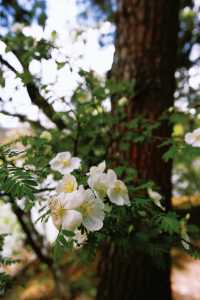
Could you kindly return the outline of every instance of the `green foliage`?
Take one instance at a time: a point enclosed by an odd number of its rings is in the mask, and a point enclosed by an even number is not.
[[[32,172],[19,167],[15,166],[14,162],[19,153],[15,151],[11,150],[11,151],[3,146],[0,149],[0,158],[2,162],[0,169],[0,188],[4,196],[9,196],[13,199],[17,198],[20,199],[24,197],[26,198],[26,208],[32,207],[35,198],[34,193],[37,192],[37,188],[38,184],[36,179]]]
[[[58,263],[61,258],[62,258],[65,251],[69,251],[72,250],[74,241],[73,240],[74,234],[72,231],[64,230],[61,229],[58,234],[53,246],[53,257],[55,261],[56,262]]]
[[[177,214],[174,212],[169,212],[166,214],[160,215],[160,217],[158,219],[159,224],[160,228],[163,232],[169,233],[169,235],[178,234],[180,231],[180,225]]]

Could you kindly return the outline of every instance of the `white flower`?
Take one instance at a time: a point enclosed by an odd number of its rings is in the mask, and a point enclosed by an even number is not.
[[[82,203],[80,206],[79,210],[81,213],[83,218],[82,223],[87,230],[90,231],[96,231],[100,230],[103,226],[104,214],[104,205],[102,201],[100,199],[96,198],[92,190],[90,189],[84,190],[86,189],[81,188],[80,190],[82,198]]]
[[[74,244],[75,248],[78,248],[82,246],[87,240],[87,236],[84,232],[83,235],[80,230],[76,229],[74,232],[75,234],[74,238],[75,246]]]
[[[57,171],[64,175],[67,174],[71,173],[74,170],[79,168],[80,166],[81,159],[77,157],[72,157],[70,152],[61,152],[57,154],[55,158],[53,158],[50,162],[51,169]]]
[[[108,189],[108,192],[107,192],[109,200],[113,203],[120,206],[125,205],[130,205],[129,194],[128,195],[128,190],[125,184],[120,180],[118,180],[116,179],[111,185]]]
[[[13,24],[11,28],[11,31],[14,32],[21,32],[23,30],[24,26],[24,24],[16,22],[16,23]]]
[[[86,174],[89,175],[94,175],[96,173],[102,173],[104,172],[106,168],[106,164],[104,160],[103,162],[102,162],[96,166],[92,166],[90,169],[90,171]]]
[[[81,213],[76,210],[80,205],[79,195],[77,190],[77,192],[74,192],[67,194],[62,193],[50,200],[49,205],[51,212],[52,219],[54,224],[57,228],[58,229],[62,228],[63,229],[72,230],[72,231],[76,229],[81,223],[82,221],[82,217]]]
[[[200,147],[200,128],[199,128],[197,129],[196,129],[192,132],[187,133],[185,136],[185,142],[188,144],[192,145],[194,147]]]
[[[45,130],[45,131],[42,132],[40,136],[40,138],[42,138],[48,141],[51,141],[52,140],[52,136],[51,133]]]
[[[77,183],[76,179],[73,175],[69,174],[66,174],[63,178],[58,184],[56,189],[57,193],[70,193],[76,191],[78,186]]]
[[[152,200],[156,206],[158,206],[161,210],[165,211],[166,210],[164,206],[162,205],[160,201],[162,198],[162,197],[158,192],[154,191],[150,188],[148,188],[147,191],[149,196]]]
[[[88,184],[96,193],[100,198],[105,198],[107,194],[107,191],[109,187],[116,179],[117,178],[115,172],[112,170],[108,170],[108,173],[94,172],[89,176],[88,180]]]
[[[79,190],[68,193],[62,193],[50,201],[49,205],[51,212],[52,218],[55,225],[58,229],[60,228],[71,230],[75,230],[82,223],[88,231],[95,231],[99,230],[103,227],[104,213],[104,204],[100,199],[96,198],[92,190],[88,189],[86,190],[81,186]]]
[[[88,183],[89,187],[93,189],[97,194],[100,198],[104,198],[106,196],[108,185],[106,178],[106,174],[104,173],[97,173],[99,172],[95,173],[88,178]]]

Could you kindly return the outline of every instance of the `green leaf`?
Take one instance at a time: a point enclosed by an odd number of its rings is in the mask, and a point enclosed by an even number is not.
[[[174,212],[169,212],[165,215],[160,216],[160,220],[159,221],[160,225],[160,229],[165,232],[169,233],[170,235],[175,234],[179,234],[180,230],[180,222],[179,222],[177,214]]]
[[[75,235],[76,234],[72,231],[66,230],[67,229],[62,229],[61,233],[66,236],[69,237],[74,237]]]

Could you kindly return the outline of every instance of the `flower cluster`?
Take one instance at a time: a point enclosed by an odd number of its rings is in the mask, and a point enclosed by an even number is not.
[[[76,232],[78,227],[82,225],[86,230],[87,232],[100,230],[103,226],[103,222],[105,217],[105,205],[104,203],[107,198],[110,202],[120,206],[125,205],[130,205],[128,190],[126,186],[122,181],[118,179],[116,174],[113,170],[109,169],[106,172],[106,165],[104,161],[97,166],[92,166],[87,174],[86,173],[88,186],[86,188],[82,185],[79,185],[75,176],[70,174],[75,170],[80,168],[81,160],[77,157],[72,157],[71,152],[62,152],[58,154],[50,162],[51,169],[57,171],[63,175],[62,180],[57,183],[55,196],[50,199],[49,206],[54,225],[59,229],[64,229]]]

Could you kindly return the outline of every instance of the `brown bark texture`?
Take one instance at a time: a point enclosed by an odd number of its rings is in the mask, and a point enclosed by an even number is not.
[[[134,80],[135,84],[133,95],[129,97],[127,108],[127,118],[125,122],[130,122],[136,117],[140,115],[146,118],[151,122],[156,122],[161,115],[173,106],[173,95],[175,87],[175,81],[174,77],[176,61],[178,26],[179,4],[179,0],[118,0],[118,10],[116,16],[116,39],[115,44],[116,48],[113,65],[111,73],[113,78],[118,81],[126,80],[130,81]],[[99,283],[97,295],[97,300],[142,300],[146,299],[163,300],[171,300],[170,283],[170,255],[166,254],[167,269],[159,270],[155,266],[151,258],[141,253],[136,253],[134,250],[127,256],[119,250],[108,245],[102,250],[102,257],[99,267]],[[167,149],[158,147],[162,138],[167,138],[171,136],[171,127],[166,120],[163,120],[160,127],[154,131],[155,139],[153,137],[150,142],[139,144],[130,143],[130,147],[127,152],[122,154],[117,144],[113,143],[111,150],[113,159],[120,157],[129,161],[129,165],[137,169],[139,179],[153,180],[160,188],[161,193],[165,196],[167,207],[170,207],[171,189],[171,178],[172,164],[163,162],[162,156]],[[113,114],[117,105],[116,99],[113,99]],[[118,126],[115,130],[119,130]]]

